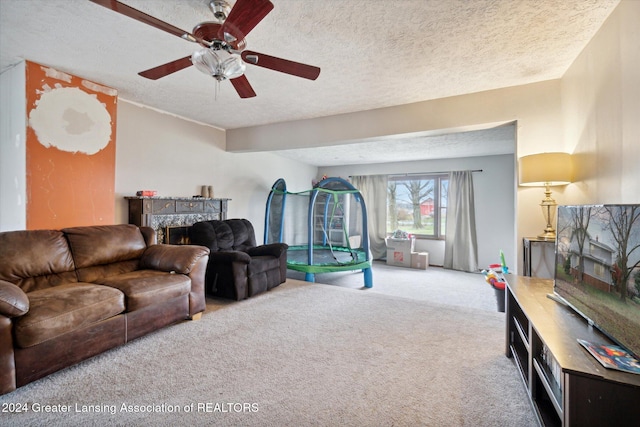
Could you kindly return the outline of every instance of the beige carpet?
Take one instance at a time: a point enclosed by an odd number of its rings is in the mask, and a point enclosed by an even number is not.
[[[414,269],[387,265],[384,261],[374,261],[372,266],[373,276],[373,288],[364,288],[363,274],[359,271],[348,272],[325,273],[316,275],[316,282],[347,288],[359,289],[369,292],[378,293],[463,307],[467,307],[490,311],[497,311],[497,307],[495,291],[486,283],[482,274],[478,273],[470,273],[444,269],[440,267],[429,266],[426,270]],[[304,273],[288,270],[288,277],[304,281]]]
[[[0,397],[1,408],[11,404],[25,404],[29,412],[0,415],[3,425],[152,425],[289,426],[527,426],[537,425],[516,368],[504,355],[504,314],[414,300],[365,291],[289,280],[284,285],[260,296],[238,303],[210,300],[203,319],[169,327]],[[43,411],[69,409],[69,413]]]

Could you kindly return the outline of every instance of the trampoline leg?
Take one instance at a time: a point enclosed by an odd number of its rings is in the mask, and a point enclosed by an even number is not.
[[[367,269],[363,269],[364,277],[364,281],[366,289],[367,288],[372,288],[373,285],[372,280],[372,269],[370,268],[365,268]]]
[[[313,273],[305,273],[305,281],[310,282],[315,282],[315,274]]]

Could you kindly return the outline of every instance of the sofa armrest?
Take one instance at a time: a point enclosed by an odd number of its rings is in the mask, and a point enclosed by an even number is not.
[[[156,245],[157,243],[157,234],[155,230],[153,228],[145,226],[141,226],[140,228],[139,226],[140,231],[142,234],[147,245],[148,246]]]
[[[189,275],[194,267],[201,258],[209,255],[209,249],[205,247],[192,245],[171,245],[160,244],[154,245],[147,248],[141,258],[140,263],[141,268],[146,269],[151,269],[169,272],[173,271],[177,273]]]
[[[251,256],[272,256],[277,258],[281,257],[283,253],[287,251],[289,245],[282,243],[272,243],[251,248],[246,252]]]
[[[206,247],[193,245],[170,245],[160,244],[148,247],[145,251],[140,261],[140,267],[144,269],[151,269],[188,275],[191,280],[191,290],[189,294],[189,316],[194,319],[206,308],[205,291],[205,276],[208,263],[210,250]]]
[[[22,289],[12,283],[0,279],[0,314],[9,318],[21,316],[27,313],[29,309],[29,299]]]
[[[247,264],[251,263],[251,258],[249,254],[241,251],[213,251],[210,255],[210,262],[213,264],[228,264],[236,262]]]

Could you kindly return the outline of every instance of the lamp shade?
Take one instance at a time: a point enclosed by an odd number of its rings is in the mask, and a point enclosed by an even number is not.
[[[571,155],[567,153],[557,152],[543,153],[521,157],[519,160],[519,183],[523,186],[550,186],[565,185],[571,183],[573,179],[573,168]]]

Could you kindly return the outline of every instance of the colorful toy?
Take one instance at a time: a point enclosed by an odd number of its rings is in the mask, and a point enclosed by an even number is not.
[[[485,276],[485,280],[493,287],[496,289],[503,290],[506,288],[506,285],[503,278],[499,275],[500,274],[493,269],[502,267],[500,264],[491,264],[487,270],[482,270],[482,272]]]
[[[502,250],[500,250],[500,254],[501,264],[500,266],[503,274],[508,274],[508,268],[506,264],[504,254]]]

